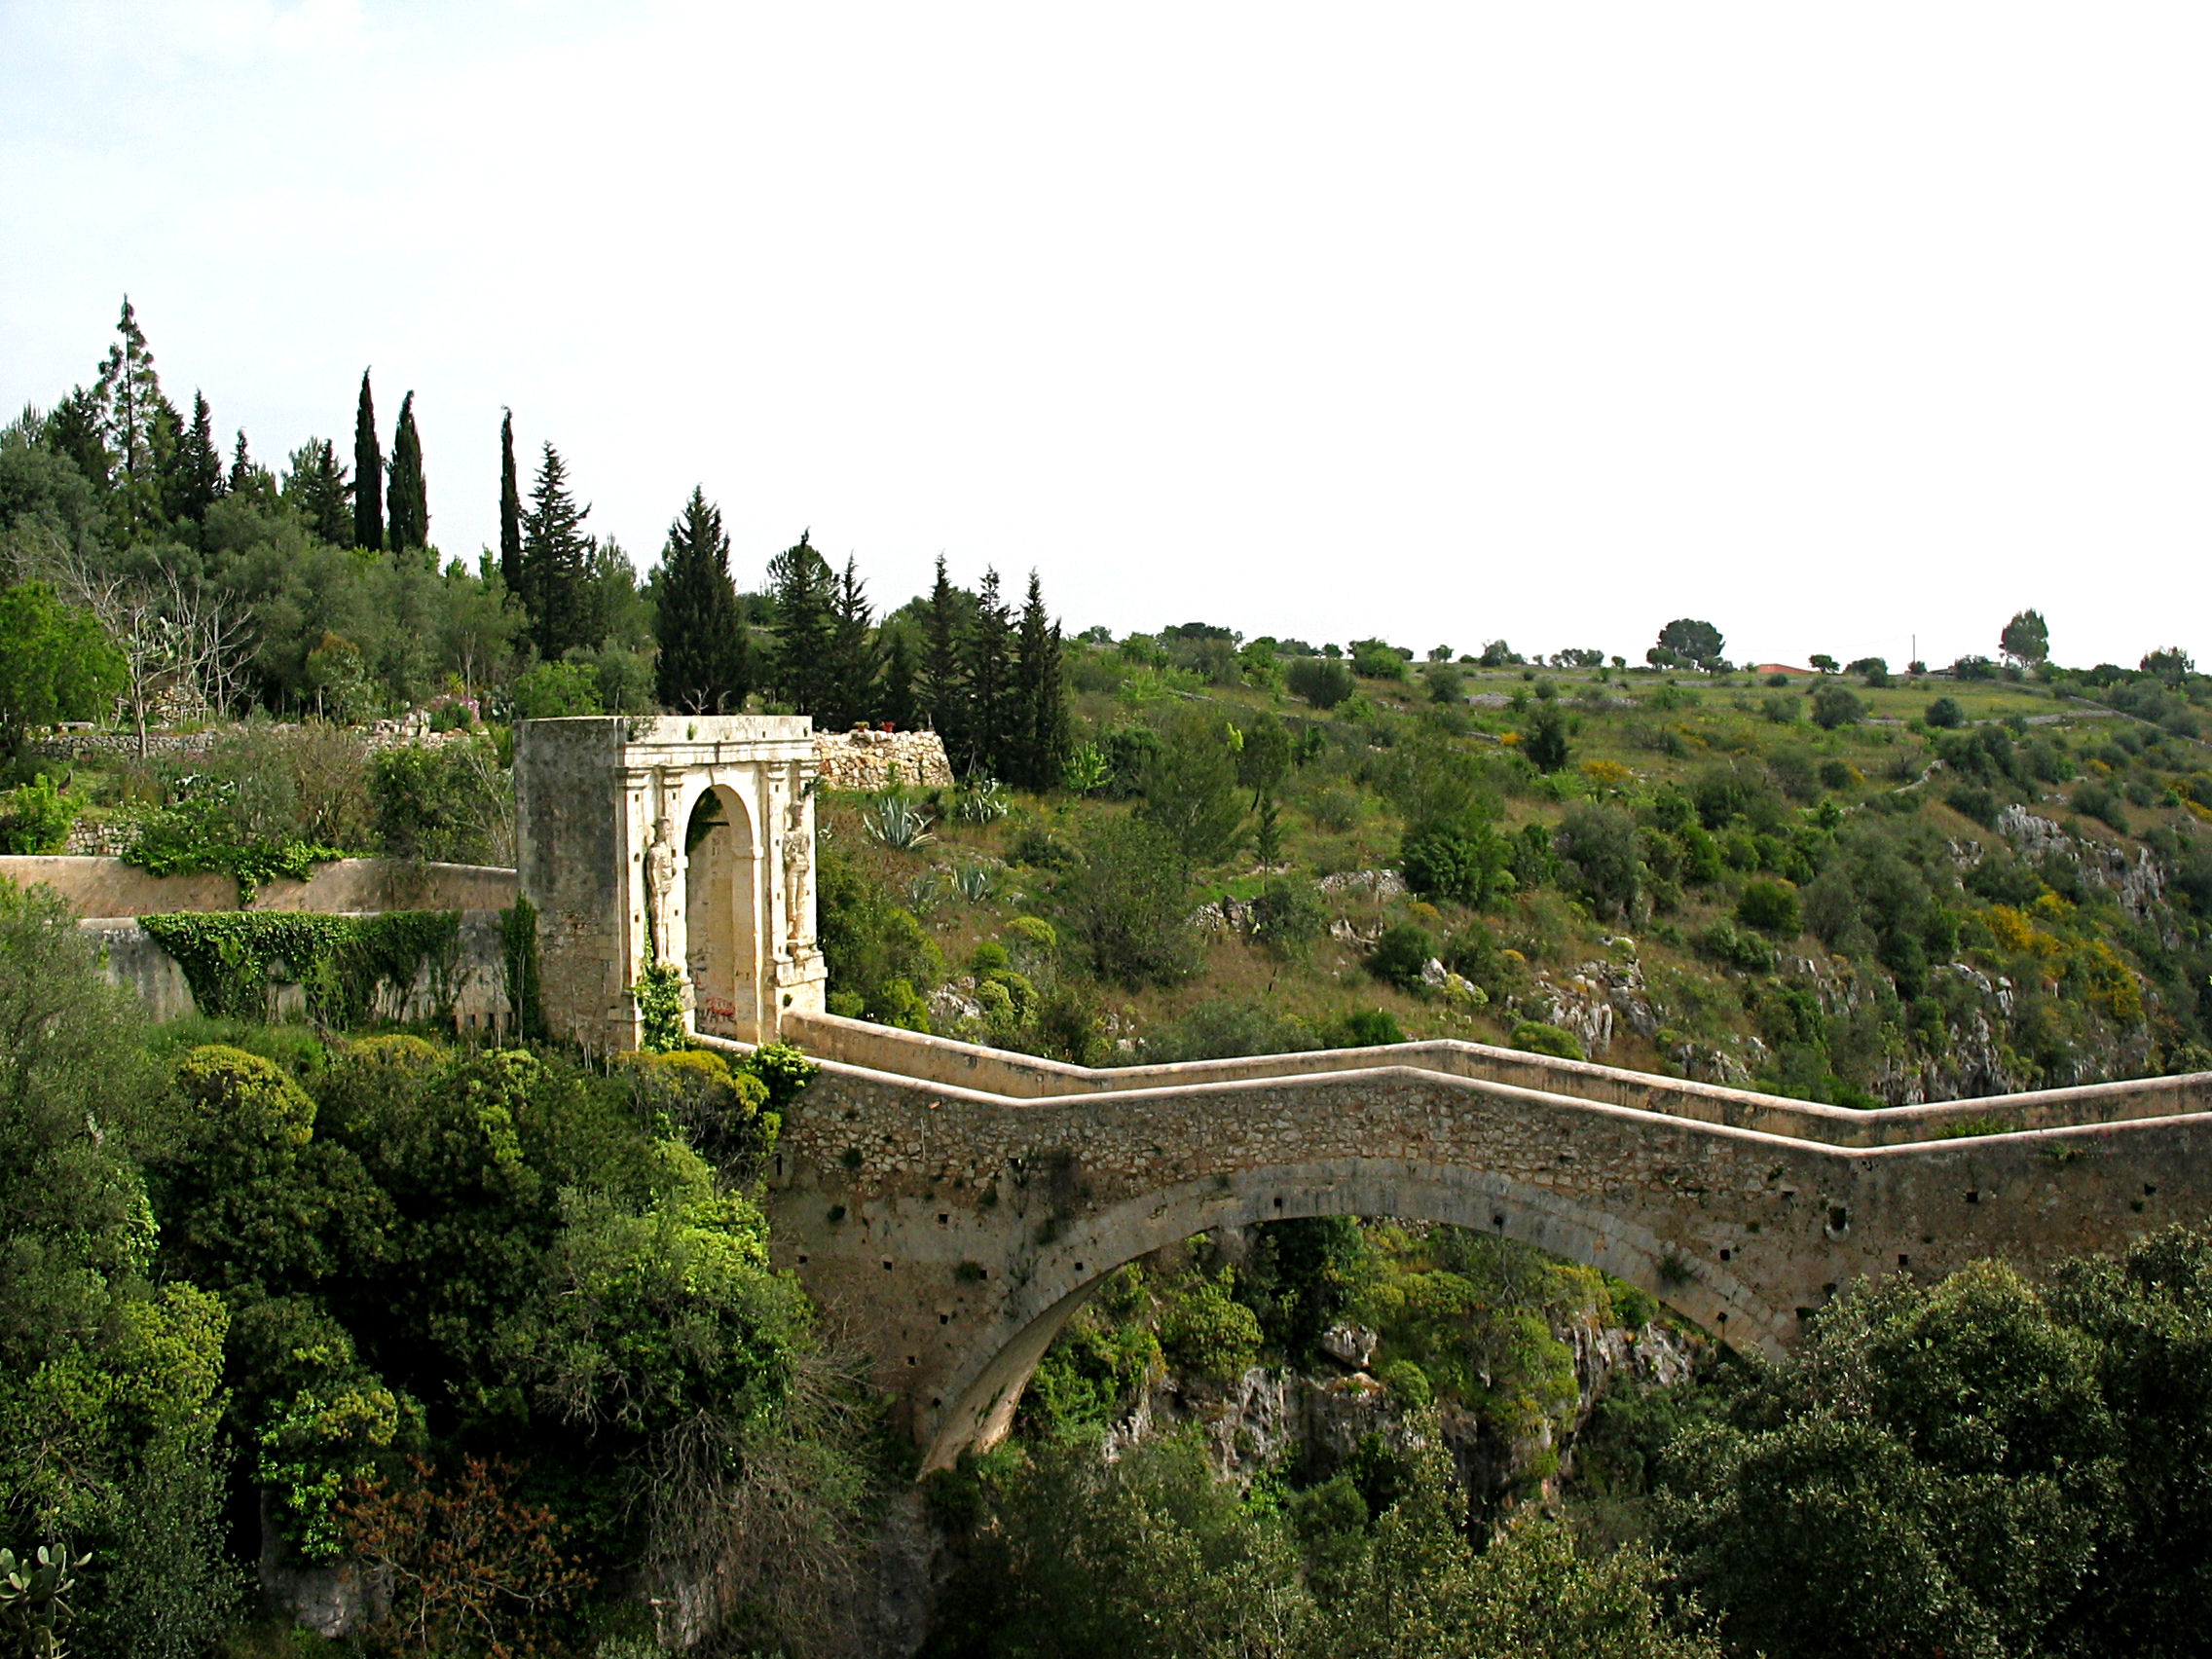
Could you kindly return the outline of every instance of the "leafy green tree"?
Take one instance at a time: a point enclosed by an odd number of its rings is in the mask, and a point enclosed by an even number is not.
[[[145,1101],[154,1088],[129,996],[109,984],[68,907],[50,892],[0,883],[0,1131],[9,1150],[0,1175],[0,1529],[15,1538],[61,1539],[94,1559],[81,1578],[74,1634],[84,1651],[178,1659],[208,1650],[240,1603],[238,1575],[223,1563],[223,1486],[217,1446],[225,1317],[221,1302],[188,1283],[147,1284],[159,1231],[133,1153],[151,1138]]]
[[[1641,885],[1641,872],[1634,818],[1620,807],[1584,801],[1572,804],[1564,816],[1555,838],[1556,849],[1571,869],[1574,884],[1601,916],[1623,918],[1633,909]]]
[[[1678,617],[1660,630],[1656,646],[1647,655],[1648,660],[1660,666],[1692,665],[1711,670],[1720,664],[1724,641],[1720,631],[1708,621]]]
[[[2153,676],[2170,685],[2181,685],[2194,671],[2194,660],[2182,647],[2176,645],[2148,652],[2140,661],[2140,671]]]
[[[2091,1572],[2099,1527],[2118,1497],[2115,1421],[2098,1389],[2093,1345],[2062,1322],[2009,1268],[1980,1263],[1925,1291],[1899,1278],[1851,1289],[1817,1319],[1796,1356],[1750,1382],[1727,1420],[1688,1432],[1666,1456],[1662,1530],[1681,1553],[1683,1580],[1722,1616],[1732,1644],[1784,1659],[1799,1655],[1942,1650],[1977,1659],[2038,1651]]]
[[[1254,717],[1242,732],[1237,756],[1237,780],[1239,787],[1253,791],[1253,808],[1281,786],[1292,766],[1292,738],[1280,719],[1265,710]]]
[[[1218,863],[1230,857],[1238,845],[1245,813],[1237,791],[1238,734],[1221,718],[1193,711],[1174,716],[1161,731],[1161,745],[1145,766],[1138,816],[1159,828],[1175,844],[1184,859],[1197,866]]]
[[[12,756],[20,752],[29,728],[60,720],[93,719],[108,713],[125,681],[123,661],[91,612],[64,604],[43,583],[26,583],[0,592],[0,754]]]
[[[385,462],[377,430],[369,370],[364,370],[358,396],[353,463],[354,484],[354,545],[366,549],[382,549],[385,545],[385,513],[383,494]]]
[[[1174,983],[1188,977],[1197,968],[1197,940],[1191,925],[1190,869],[1178,842],[1153,824],[1140,818],[1115,815],[1096,821],[1082,839],[1082,864],[1059,884],[1058,904],[1094,974],[1126,986]]]
[[[2046,661],[2048,656],[2048,635],[2047,624],[2040,611],[2030,608],[2015,614],[2001,632],[2001,649],[2009,659],[2024,667],[2033,667]]]
[[[397,555],[427,546],[429,516],[422,446],[412,408],[413,389],[405,393],[395,426],[393,446],[388,464],[389,484],[387,496],[389,529],[387,546]]]
[[[500,477],[498,568],[507,592],[519,594],[523,588],[522,512],[515,456],[511,409],[503,409],[500,432]]]
[[[1858,722],[1863,716],[1864,705],[1857,695],[1841,684],[1823,684],[1814,693],[1811,700],[1811,715],[1815,723],[1827,731]]]
[[[741,713],[750,687],[750,648],[728,565],[729,544],[718,507],[706,501],[702,488],[696,486],[681,516],[670,526],[659,576],[655,624],[660,648],[655,667],[657,699],[669,709],[698,713]]]
[[[544,445],[529,509],[524,516],[522,598],[532,620],[532,638],[542,659],[557,662],[570,648],[598,644],[588,633],[586,585],[596,543],[581,529],[591,507],[578,507],[570,489],[566,462],[549,440]]]
[[[1957,699],[1947,696],[1935,698],[1929,705],[1924,716],[1925,723],[1934,728],[1949,729],[1961,726],[1964,722],[1964,709]]]

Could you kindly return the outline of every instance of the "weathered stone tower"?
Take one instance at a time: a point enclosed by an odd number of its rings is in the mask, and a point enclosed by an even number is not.
[[[527,720],[514,728],[519,890],[538,913],[541,1007],[551,1031],[598,1052],[636,1048],[641,1027],[630,988],[648,964],[673,964],[685,972],[687,1020],[698,1033],[754,1042],[773,1041],[785,1012],[820,1013],[826,972],[817,940],[814,863],[816,742],[807,717],[677,716]]]

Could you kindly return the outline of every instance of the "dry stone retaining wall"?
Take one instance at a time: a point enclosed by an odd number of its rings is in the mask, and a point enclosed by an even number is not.
[[[940,736],[933,731],[885,731],[859,727],[844,733],[817,733],[814,738],[823,787],[840,791],[879,791],[897,784],[916,788],[951,787],[955,781]]]

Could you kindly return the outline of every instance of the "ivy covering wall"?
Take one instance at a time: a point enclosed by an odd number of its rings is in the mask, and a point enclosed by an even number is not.
[[[350,1027],[374,1018],[377,985],[387,981],[403,993],[427,966],[438,1011],[451,1011],[461,916],[459,911],[400,911],[364,915],[236,911],[152,915],[140,918],[140,925],[183,969],[201,1012],[214,1016],[266,1018],[271,983],[297,982],[304,991],[308,1015],[325,1024]]]

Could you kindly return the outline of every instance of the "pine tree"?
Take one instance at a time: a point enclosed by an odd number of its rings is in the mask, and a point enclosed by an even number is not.
[[[282,498],[297,510],[306,526],[322,540],[336,546],[350,546],[353,535],[351,504],[352,486],[342,464],[336,462],[333,442],[312,437],[291,456],[282,486]]]
[[[514,450],[511,409],[504,411],[500,435],[501,457],[499,570],[509,594],[520,594],[522,578],[522,516]]]
[[[384,547],[385,524],[383,486],[385,463],[377,434],[369,370],[363,373],[358,399],[353,469],[355,481],[354,504],[355,545],[373,551]]]
[[[97,392],[79,386],[54,406],[45,423],[43,440],[48,448],[70,459],[89,481],[102,491],[111,484],[113,462],[101,438]]]
[[[867,720],[875,705],[879,673],[879,654],[871,631],[872,610],[850,556],[832,598],[829,667],[826,675],[825,709],[818,722],[829,729],[843,729]]]
[[[566,463],[549,441],[545,443],[530,507],[523,517],[522,577],[523,599],[531,618],[531,634],[542,660],[559,661],[570,647],[596,644],[586,637],[586,585],[594,543],[580,529],[591,507],[577,508],[570,492]]]
[[[927,608],[927,627],[917,691],[919,713],[940,736],[949,756],[964,754],[968,727],[966,682],[961,646],[964,632],[961,596],[948,580],[944,556],[937,558],[935,578]]]
[[[165,401],[151,352],[126,295],[117,326],[118,337],[102,363],[94,392],[102,441],[125,481],[152,483],[157,463],[155,441],[157,416]]]
[[[1039,574],[1032,570],[1015,645],[1014,713],[1016,723],[1009,768],[1014,780],[1038,791],[1057,785],[1068,755],[1069,733],[1063,678],[1060,628],[1051,619],[1043,602]]]
[[[412,389],[404,396],[395,428],[393,447],[388,464],[389,487],[387,493],[388,547],[396,554],[426,547],[428,518],[421,441],[412,410]]]
[[[750,685],[750,645],[728,566],[729,544],[719,509],[705,499],[702,487],[696,487],[681,517],[671,525],[658,582],[656,695],[664,707],[693,713],[741,713]]]
[[[196,390],[191,424],[176,446],[164,479],[165,507],[171,522],[203,522],[207,510],[224,494],[225,480],[222,458],[212,435],[211,410],[203,392]]]
[[[126,535],[130,539],[159,528],[164,522],[164,472],[178,439],[181,420],[163,392],[151,353],[127,295],[117,326],[118,337],[102,363],[93,392],[96,425],[103,450],[111,460],[113,487],[121,494],[114,505]]]
[[[240,498],[262,507],[273,507],[278,499],[276,481],[270,471],[252,460],[245,431],[240,427],[237,432],[232,465],[225,487],[225,495]]]
[[[1000,577],[994,569],[987,569],[978,591],[965,645],[968,711],[965,734],[968,769],[998,777],[1007,770],[1018,725],[1013,705],[1012,618],[1001,593]]]
[[[780,698],[796,712],[821,716],[832,699],[833,637],[836,580],[821,554],[810,545],[810,532],[803,532],[799,542],[771,560],[768,571],[778,642],[773,658],[773,682]]]
[[[877,704],[880,719],[901,729],[913,728],[919,718],[915,657],[906,625],[891,625],[882,631],[888,640],[881,689]]]

